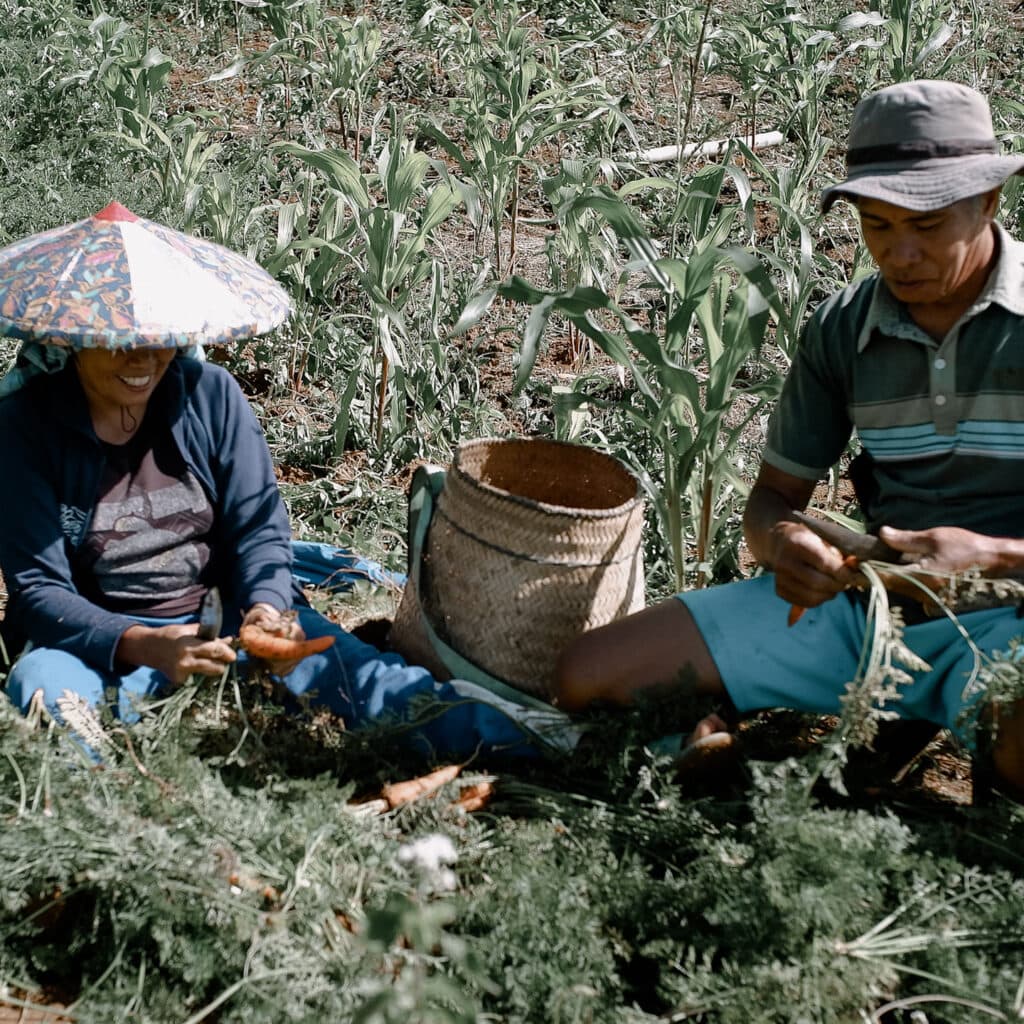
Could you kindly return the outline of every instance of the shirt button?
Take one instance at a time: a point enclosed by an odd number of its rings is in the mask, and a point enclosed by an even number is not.
[[[933,366],[937,370],[941,370],[945,369],[947,364],[945,359],[939,357],[935,359]]]
[[[940,394],[935,396],[934,401],[937,406],[941,406],[945,405],[947,400],[945,395]]]

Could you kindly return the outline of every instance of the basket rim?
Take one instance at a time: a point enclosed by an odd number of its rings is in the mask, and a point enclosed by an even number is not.
[[[561,515],[567,518],[609,519],[619,517],[643,503],[643,488],[639,477],[618,458],[600,450],[576,443],[545,438],[501,437],[488,437],[467,440],[458,445],[451,463],[451,471],[457,473],[461,481],[481,492],[504,499],[531,510],[539,510],[551,515]],[[490,444],[531,444],[536,442],[584,451],[614,464],[634,481],[635,489],[632,497],[614,507],[598,509],[553,504],[522,496],[477,479],[469,474],[460,463],[460,456],[464,450]]]

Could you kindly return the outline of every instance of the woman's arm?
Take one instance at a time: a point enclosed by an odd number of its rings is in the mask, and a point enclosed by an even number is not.
[[[134,666],[146,666],[156,669],[176,684],[184,683],[191,674],[219,676],[225,668],[236,660],[236,653],[227,639],[201,640],[197,637],[198,623],[187,624],[171,624],[157,628],[133,623],[121,636],[116,647],[116,659],[119,663]]]
[[[192,398],[192,414],[200,419],[211,441],[207,467],[214,481],[217,499],[219,559],[224,559],[231,575],[231,593],[242,610],[263,603],[282,612],[292,606],[294,591],[291,574],[291,529],[278,486],[270,453],[258,421],[236,381],[223,369],[206,363],[201,384]]]

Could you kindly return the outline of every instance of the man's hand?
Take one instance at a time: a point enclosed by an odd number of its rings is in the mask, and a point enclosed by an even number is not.
[[[772,559],[772,566],[776,579],[776,592],[783,600],[801,608],[816,607],[854,584],[859,578],[856,572],[844,564],[844,555],[836,548],[822,540],[807,527],[793,521],[781,521],[772,529],[774,553]]]
[[[927,607],[936,606],[928,591],[941,596],[949,583],[952,575],[974,570],[989,578],[1021,576],[1024,571],[1024,542],[1016,539],[991,537],[958,527],[937,527],[919,531],[905,530],[884,526],[879,531],[879,537],[902,555],[899,571],[879,570],[879,576],[887,590],[917,599]]]
[[[980,570],[984,575],[1000,575],[1004,560],[1000,548],[1007,542],[958,527],[939,527],[918,531],[904,530],[883,526],[878,535],[894,549],[904,554],[902,560],[907,570],[919,575],[959,573],[972,569]]]
[[[201,640],[197,638],[198,623],[150,627],[139,624],[129,627],[121,636],[116,651],[117,660],[135,666],[147,666],[158,670],[176,685],[184,683],[190,675],[220,676],[226,666],[236,661],[236,654],[228,639]]]
[[[794,512],[805,509],[814,489],[814,482],[793,476],[767,464],[763,464],[748,500],[744,518],[744,531],[749,548],[761,565],[775,573],[777,594],[796,608],[816,607],[858,581],[856,573],[845,565],[843,553],[816,535],[810,528],[795,520]]]

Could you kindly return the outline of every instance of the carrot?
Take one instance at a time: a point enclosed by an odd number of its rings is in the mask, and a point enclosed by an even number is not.
[[[457,805],[467,812],[473,812],[485,808],[490,802],[494,794],[494,784],[488,781],[484,781],[462,788],[457,798],[453,802],[453,806]]]
[[[460,773],[461,765],[449,765],[436,770],[424,776],[398,783],[382,786],[381,795],[391,810],[433,793],[444,785],[454,780]]]
[[[252,624],[240,627],[239,640],[242,648],[255,657],[270,661],[295,661],[325,650],[333,645],[335,639],[332,635],[305,640],[294,640],[273,633],[258,625]]]

